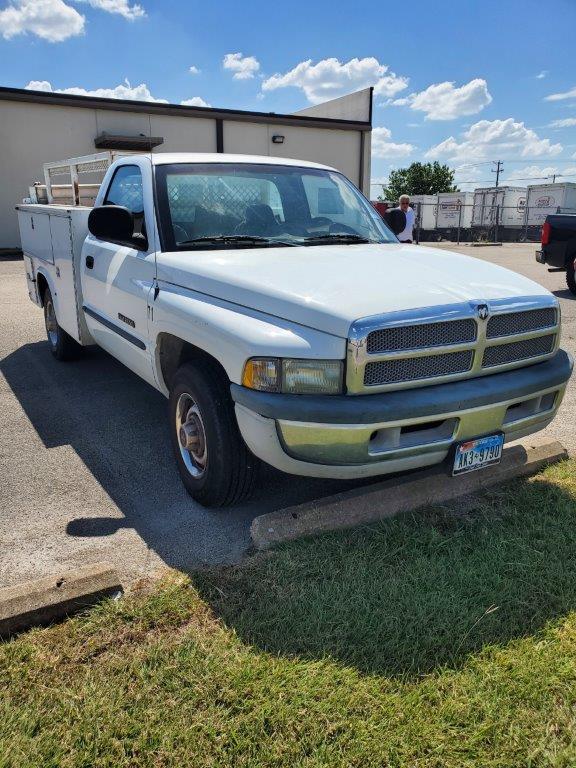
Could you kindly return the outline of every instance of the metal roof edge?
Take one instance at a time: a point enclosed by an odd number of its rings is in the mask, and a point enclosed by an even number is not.
[[[36,103],[57,106],[67,106],[130,112],[136,112],[174,116],[218,119],[286,125],[296,125],[341,130],[371,131],[371,122],[345,120],[300,115],[279,114],[277,113],[190,106],[145,101],[129,100],[30,90],[0,86],[0,101],[15,101]]]

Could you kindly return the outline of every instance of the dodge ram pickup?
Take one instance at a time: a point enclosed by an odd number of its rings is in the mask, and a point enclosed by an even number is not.
[[[93,206],[81,204],[89,186],[78,184],[78,173],[103,167],[102,155],[70,159],[72,203],[55,203],[49,175],[58,164],[47,164],[44,204],[39,186],[17,207],[30,297],[43,309],[49,346],[57,360],[69,360],[85,345],[98,344],[168,398],[171,440],[180,475],[189,494],[206,506],[223,506],[247,496],[254,484],[259,460],[291,474],[335,478],[365,478],[444,462],[453,476],[499,462],[503,443],[543,429],[555,416],[572,370],[572,358],[559,348],[561,319],[558,300],[543,287],[509,270],[456,253],[401,243],[358,189],[337,170],[313,163],[287,159],[217,154],[158,154],[111,157]]]
[[[536,260],[540,263],[550,265],[552,271],[565,271],[567,285],[572,294],[576,295],[576,274],[575,270],[576,250],[576,214],[550,214],[546,218],[541,235],[541,250],[536,252]]]

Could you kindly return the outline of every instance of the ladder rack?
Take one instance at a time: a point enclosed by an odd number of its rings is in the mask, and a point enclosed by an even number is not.
[[[43,165],[47,200],[48,204],[54,204],[53,185],[53,177],[65,175],[69,175],[71,179],[72,195],[72,204],[76,206],[80,205],[80,192],[79,175],[87,173],[100,173],[104,175],[111,164],[119,157],[132,153],[124,151],[118,151],[110,150],[80,157],[76,157],[61,161],[47,163]]]

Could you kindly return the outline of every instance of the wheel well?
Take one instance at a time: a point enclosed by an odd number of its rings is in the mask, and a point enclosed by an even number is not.
[[[195,360],[208,360],[213,363],[225,378],[226,381],[229,381],[226,371],[218,360],[200,348],[173,335],[166,333],[159,334],[157,345],[159,365],[164,383],[167,389],[170,389],[174,375],[177,371],[184,363]]]
[[[37,292],[43,307],[44,301],[44,296],[45,292],[48,287],[48,283],[46,277],[41,273],[37,273],[36,284],[37,282]]]

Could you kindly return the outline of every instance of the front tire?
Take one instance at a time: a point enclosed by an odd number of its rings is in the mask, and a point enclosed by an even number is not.
[[[65,331],[60,327],[57,321],[53,298],[50,289],[46,288],[43,295],[43,300],[44,318],[47,338],[52,355],[59,361],[67,361],[77,358],[81,350],[81,346]]]
[[[201,504],[208,507],[221,507],[235,504],[248,497],[253,489],[259,465],[258,459],[249,452],[240,435],[229,390],[229,382],[216,365],[208,360],[198,360],[183,364],[175,375],[170,394],[169,405],[171,441],[181,479],[188,493]]]
[[[567,265],[566,272],[566,280],[567,286],[570,291],[573,295],[576,295],[576,277],[574,263],[574,257],[571,258]]]

